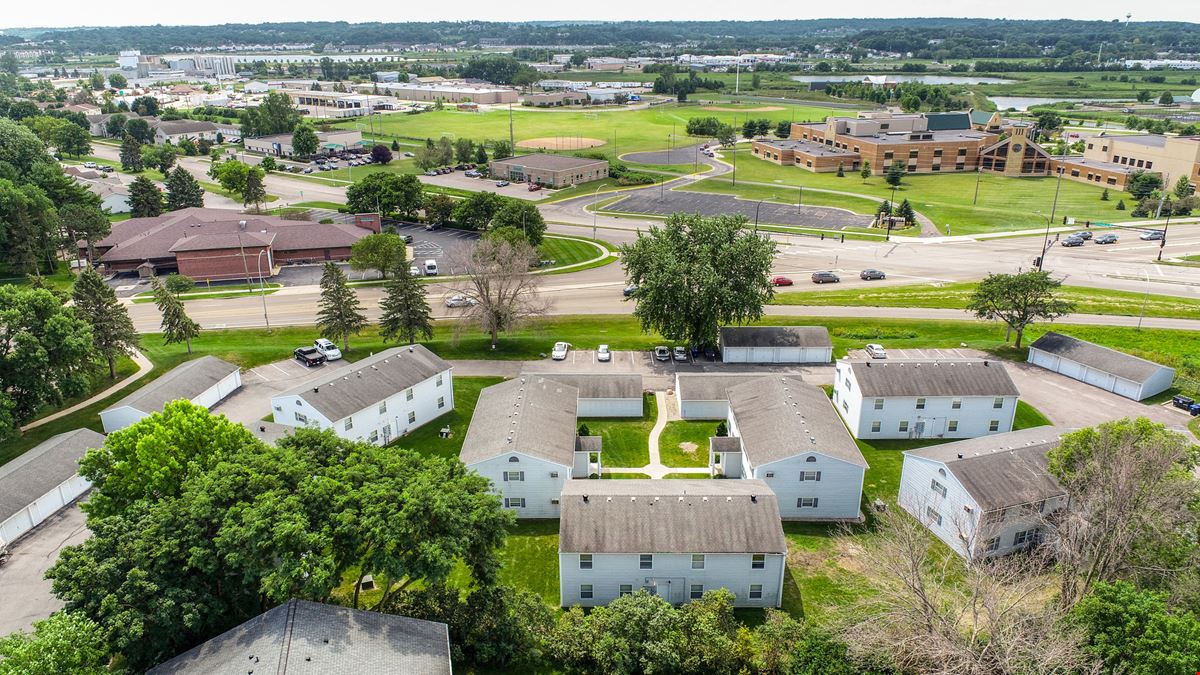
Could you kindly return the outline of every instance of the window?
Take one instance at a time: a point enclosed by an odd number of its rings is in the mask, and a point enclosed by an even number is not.
[[[690,584],[690,591],[689,595],[690,599],[698,599],[702,598],[703,594],[703,584]]]
[[[559,472],[555,471],[551,472],[550,473],[550,477],[553,478],[558,478],[559,476]]]
[[[942,484],[935,479],[931,479],[931,487],[932,491],[938,494],[943,497],[943,498],[947,496],[947,488]]]
[[[909,152],[909,157],[910,159],[914,159],[918,157],[919,151],[916,149],[911,149]]]
[[[801,482],[808,481],[821,481],[821,471],[801,471],[800,474],[800,478],[799,478]]]
[[[870,429],[872,433],[877,433],[881,431],[881,421],[876,420],[871,422],[871,427]]]
[[[1037,529],[1032,529],[1015,533],[1013,546],[1019,546],[1032,543],[1036,540]]]
[[[947,424],[947,430],[950,432],[958,432],[958,420],[949,420]]]
[[[282,410],[282,406],[281,406],[275,405],[277,406],[273,406],[273,409],[278,412],[281,412]]]
[[[951,408],[954,409],[961,409],[962,405],[962,401],[960,397],[952,399]]]
[[[942,516],[937,510],[932,507],[927,507],[926,513],[927,519],[932,523],[936,523],[939,527],[942,523]]]
[[[797,499],[797,508],[818,508],[818,498],[814,497],[802,497]]]
[[[941,148],[935,148],[933,154],[934,157],[938,158],[942,157],[943,151]]]
[[[351,430],[353,427],[353,422],[352,418],[347,418],[344,422],[344,430]]]
[[[306,425],[308,421],[307,416],[299,412],[294,413],[296,421]]]
[[[752,554],[752,558],[751,565],[752,570],[759,569],[765,569],[765,554]]]
[[[880,398],[876,398],[874,401],[874,410],[882,410],[884,406],[884,399]]]
[[[894,153],[890,151],[888,151],[884,153],[884,158],[885,160],[889,160],[893,159]]]
[[[525,508],[525,498],[505,498],[505,508]]]
[[[843,409],[847,412],[848,412],[848,401],[844,399],[843,398],[842,405]]]
[[[907,420],[901,420],[898,425],[898,431],[903,433],[908,431],[909,423]]]
[[[966,148],[959,148],[957,151],[957,156],[962,157],[966,156]]]
[[[691,569],[696,570],[701,570],[705,569],[705,554],[693,554],[691,557]]]
[[[580,554],[579,559],[579,569],[588,570],[593,569],[593,558],[592,554]]]
[[[406,401],[412,401],[414,398],[414,392],[412,388],[408,388],[405,393]]]
[[[368,436],[368,441],[372,443],[377,442],[379,437],[379,432],[376,430],[372,430]]]
[[[524,471],[504,471],[503,474],[503,480],[507,481],[524,482]]]
[[[923,410],[926,408],[926,404],[927,398],[916,398],[916,410]]]
[[[443,375],[439,373],[436,378],[436,381],[435,386],[439,387],[443,385]]]
[[[849,391],[851,390],[851,382],[849,378],[847,377],[844,381],[846,390]]]
[[[511,457],[507,460],[511,463],[515,463],[519,462],[519,458],[518,457],[514,455],[515,456],[509,456]]]
[[[411,411],[408,414],[407,419],[409,424],[415,423],[416,419],[416,417],[415,412]]]
[[[998,550],[999,544],[999,537],[995,537],[988,539],[985,543],[984,548],[986,552],[993,552]]]
[[[444,397],[438,397],[437,402],[437,407],[440,409],[445,407],[445,401]]]
[[[633,592],[631,584],[620,584],[619,587],[619,596],[625,596],[632,595]]]
[[[765,478],[774,478],[775,474],[773,471],[767,471],[769,472],[765,472]]]
[[[593,585],[589,584],[582,584],[580,587],[580,599],[589,599],[593,598]]]
[[[653,554],[640,554],[639,559],[639,569],[653,569]]]
[[[1000,422],[997,420],[990,420],[988,429],[990,432],[994,432],[998,431]]]
[[[749,588],[749,599],[762,599],[762,584],[752,584]]]
[[[998,409],[1002,408],[1004,403],[1004,397],[995,397],[993,401],[993,408]]]

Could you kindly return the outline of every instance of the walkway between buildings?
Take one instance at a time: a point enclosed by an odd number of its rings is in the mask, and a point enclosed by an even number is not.
[[[678,410],[668,405],[668,393],[663,391],[656,391],[655,396],[655,403],[658,412],[655,425],[651,430],[648,437],[649,449],[649,463],[641,467],[604,467],[604,473],[642,473],[653,479],[663,479],[669,474],[676,474],[680,473],[695,474],[695,478],[706,478],[711,474],[708,467],[696,468],[667,467],[662,463],[659,444],[659,440],[666,425],[669,421],[679,419]]]
[[[69,407],[29,423],[19,428],[22,432],[38,427],[84,408],[109,396],[141,378],[153,369],[153,363],[139,351],[134,349],[131,357],[139,369],[135,373],[87,399]]]

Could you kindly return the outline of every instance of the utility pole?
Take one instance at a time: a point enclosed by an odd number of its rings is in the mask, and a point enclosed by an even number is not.
[[[1064,168],[1060,165],[1057,170],[1058,176],[1054,199],[1052,205],[1052,210],[1048,220],[1052,221],[1055,218],[1057,203],[1061,187],[1061,183],[1064,172]]]
[[[974,206],[977,202],[980,184],[981,174],[981,167],[977,167],[976,174],[977,172],[977,179],[975,184],[975,188],[973,202]]]
[[[513,126],[512,104],[510,103],[508,107],[509,117],[510,145],[510,151],[515,157],[515,146]]]

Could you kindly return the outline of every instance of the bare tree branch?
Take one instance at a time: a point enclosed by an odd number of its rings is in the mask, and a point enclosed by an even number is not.
[[[531,265],[538,260],[536,249],[523,242],[486,239],[479,240],[469,251],[464,251],[453,257],[454,268],[463,270],[464,280],[453,285],[453,290],[472,301],[460,308],[463,321],[459,322],[456,335],[468,324],[474,324],[490,335],[492,348],[497,346],[499,333],[511,331],[533,318],[546,315],[551,303],[539,293],[543,277],[530,272]]]

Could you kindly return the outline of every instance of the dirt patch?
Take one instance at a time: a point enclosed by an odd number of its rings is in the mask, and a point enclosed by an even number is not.
[[[605,140],[585,137],[558,136],[554,137],[541,137],[517,141],[516,146],[523,148],[532,148],[548,150],[577,150],[600,146],[605,144]]]
[[[678,444],[679,449],[686,453],[693,454],[697,451],[698,447],[697,443],[687,442],[682,442]]]
[[[703,110],[730,112],[773,112],[786,110],[780,106],[763,106],[752,108],[726,107],[714,105],[703,106]]]

